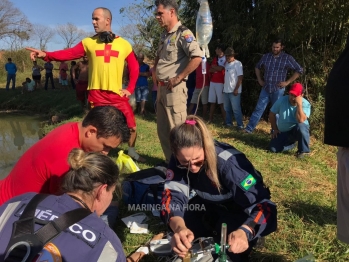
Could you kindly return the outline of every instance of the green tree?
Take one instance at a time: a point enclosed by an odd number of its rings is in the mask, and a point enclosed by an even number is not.
[[[272,41],[276,38],[283,38],[286,45],[285,50],[293,56],[304,68],[305,72],[298,81],[302,82],[307,90],[307,96],[314,106],[322,106],[323,102],[322,98],[328,74],[335,60],[344,46],[349,29],[349,2],[342,0],[263,0],[221,0],[217,1],[209,0],[210,7],[213,20],[213,37],[211,41],[211,52],[215,43],[219,41],[233,47],[239,54],[237,58],[244,64],[244,91],[242,97],[243,110],[246,115],[250,115],[255,106],[260,90],[254,72],[255,64],[263,54],[270,51]],[[183,0],[182,16],[187,20],[187,26],[194,28],[196,13],[199,7],[198,1]],[[317,122],[312,123],[312,128],[316,128],[320,125],[318,120],[324,116],[317,116]]]
[[[144,0],[143,2],[138,4],[134,3],[126,7],[120,9],[120,13],[122,14],[125,19],[124,24],[121,28],[119,33],[133,44],[134,49],[136,53],[142,52],[150,59],[156,58],[155,57],[160,38],[160,35],[163,30],[159,25],[155,18],[154,13],[154,0]]]

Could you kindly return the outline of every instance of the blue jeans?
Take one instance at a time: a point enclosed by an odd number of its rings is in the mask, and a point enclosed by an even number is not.
[[[15,89],[16,75],[17,74],[7,74],[7,79],[6,90],[9,90],[10,81],[12,80],[12,89]]]
[[[189,107],[192,97],[193,93],[195,89],[195,87],[193,88],[188,88],[187,91],[187,108]]]
[[[310,138],[309,129],[309,125],[302,123],[298,123],[289,131],[279,133],[276,138],[273,138],[270,143],[270,150],[275,153],[286,151],[292,149],[295,142],[298,142],[298,152],[301,153],[309,153],[310,151],[309,144]]]
[[[279,98],[283,96],[284,92],[284,88],[278,90],[272,93],[270,93],[266,92],[264,88],[261,91],[256,107],[250,118],[248,125],[246,127],[246,131],[251,132],[254,130],[267,106],[270,101],[271,105],[273,105]]]
[[[52,89],[55,89],[54,85],[53,74],[51,73],[46,73],[45,76],[45,87],[44,87],[46,91],[48,88],[48,82],[50,78],[51,81]]]
[[[149,90],[148,86],[136,86],[135,94],[136,98],[136,102],[138,103],[142,101],[147,101],[147,97],[148,97]]]
[[[240,93],[236,96],[232,93],[223,93],[224,107],[224,109],[226,113],[226,125],[231,125],[232,123],[232,113],[234,113],[234,117],[237,123],[237,127],[243,128],[242,114],[240,100],[241,102],[241,93]]]

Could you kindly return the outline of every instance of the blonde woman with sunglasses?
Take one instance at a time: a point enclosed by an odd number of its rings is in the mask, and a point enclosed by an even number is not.
[[[173,128],[170,133],[170,144],[173,152],[166,175],[167,179],[163,196],[161,217],[174,232],[171,242],[173,249],[180,257],[184,257],[192,245],[192,241],[199,237],[213,237],[217,244],[220,240],[220,229],[222,223],[226,223],[228,228],[227,233],[227,243],[229,244],[228,255],[233,261],[247,261],[252,248],[260,237],[265,236],[275,231],[277,226],[277,215],[276,206],[270,199],[270,191],[264,184],[261,175],[243,153],[239,151],[231,145],[213,140],[211,135],[203,121],[197,116],[189,115],[184,123]],[[189,200],[192,194],[189,192],[195,192],[196,196]]]

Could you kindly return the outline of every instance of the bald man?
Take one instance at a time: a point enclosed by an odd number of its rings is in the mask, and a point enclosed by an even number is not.
[[[112,21],[112,15],[109,9],[102,7],[97,7],[92,14],[92,23],[96,33],[93,37],[88,37],[84,39],[74,47],[68,49],[52,52],[46,52],[31,48],[26,48],[30,53],[31,59],[41,58],[47,61],[55,61],[74,60],[87,56],[89,62],[88,85],[88,102],[91,107],[111,105],[117,108],[125,115],[128,126],[131,132],[131,136],[129,142],[128,154],[135,160],[141,162],[145,162],[145,159],[135,152],[135,143],[137,135],[135,118],[131,107],[128,102],[129,96],[133,93],[139,73],[139,67],[131,45],[124,39],[112,33],[111,25]],[[125,61],[127,62],[130,80],[126,89],[122,89],[122,79]]]

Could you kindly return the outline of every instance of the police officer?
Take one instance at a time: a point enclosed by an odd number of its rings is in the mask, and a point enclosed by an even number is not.
[[[163,195],[161,216],[164,221],[174,232],[171,242],[174,251],[183,258],[191,246],[191,242],[197,237],[214,237],[216,242],[220,242],[219,235],[222,223],[227,223],[227,241],[230,246],[228,255],[234,262],[241,261],[248,261],[249,253],[259,237],[267,235],[276,230],[277,222],[277,214],[276,205],[270,201],[270,190],[265,186],[261,175],[253,166],[245,155],[230,145],[214,141],[203,121],[195,116],[189,115],[184,123],[171,130],[170,134],[171,148],[173,152],[166,175],[165,189]],[[189,193],[192,189],[196,192],[196,196],[189,202]]]
[[[183,123],[186,117],[186,112],[187,90],[185,82],[187,76],[197,68],[201,61],[202,52],[191,31],[182,25],[177,16],[178,10],[178,5],[176,0],[156,0],[155,4],[157,8],[155,15],[160,25],[166,29],[161,36],[161,41],[158,50],[155,62],[156,72],[156,76],[159,82],[157,101],[157,130],[160,141],[166,160],[167,165],[171,157],[171,153],[168,135],[170,131],[175,125]]]

